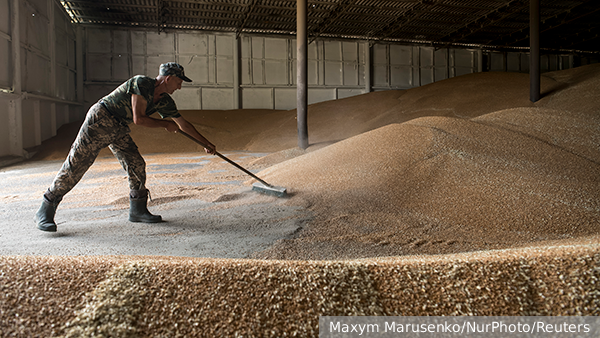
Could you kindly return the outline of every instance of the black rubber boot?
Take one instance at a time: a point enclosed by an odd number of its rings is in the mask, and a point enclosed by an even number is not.
[[[154,215],[149,212],[147,208],[148,192],[147,188],[140,190],[131,190],[130,197],[130,206],[129,221],[134,222],[153,223],[157,223],[162,222],[162,217],[159,215]]]
[[[54,198],[51,193],[47,192],[44,196],[42,204],[37,212],[35,216],[35,220],[39,229],[44,231],[53,232],[57,232],[57,227],[54,218],[58,205],[63,198]]]

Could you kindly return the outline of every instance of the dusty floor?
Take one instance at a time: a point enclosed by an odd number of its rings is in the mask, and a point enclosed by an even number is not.
[[[36,230],[32,215],[40,205],[39,196],[47,187],[62,164],[58,161],[30,162],[0,170],[0,187],[1,195],[0,216],[4,220],[0,226],[0,255],[148,255],[231,258],[247,258],[251,253],[266,249],[278,240],[290,237],[310,219],[310,211],[300,207],[285,205],[285,200],[251,191],[251,186],[245,185],[246,176],[217,157],[193,153],[145,155],[152,199],[149,203],[149,210],[163,217],[164,222],[155,224],[132,223],[128,221],[128,186],[124,172],[114,158],[99,158],[79,185],[65,197],[58,210],[56,218],[58,233],[48,233]],[[264,156],[264,154],[246,153],[225,153],[228,157],[243,164]],[[196,178],[191,182],[189,176]]]
[[[310,148],[306,151],[295,149],[295,111],[193,111],[183,112],[217,147],[273,184],[288,188],[290,199],[259,196],[249,191],[251,182],[224,163],[203,156],[194,143],[163,131],[132,127],[132,135],[149,161],[149,186],[155,200],[152,209],[169,221],[148,227],[126,222],[126,181],[115,160],[104,159],[60,205],[58,235],[40,234],[31,220],[42,194],[66,154],[77,126],[65,126],[57,137],[45,143],[34,163],[4,168],[1,195],[4,216],[1,254],[168,255],[215,258],[104,256],[67,257],[4,256],[0,265],[2,319],[7,335],[27,336],[27,332],[74,336],[87,332],[120,332],[122,336],[315,336],[319,315],[600,315],[600,240],[600,64],[543,74],[541,101],[529,102],[528,74],[482,73],[459,77],[402,92],[387,91],[313,105],[309,109]],[[60,286],[65,274],[73,275],[65,280],[77,293],[69,295]],[[59,290],[49,299],[43,290]],[[90,245],[97,239],[104,245]]]

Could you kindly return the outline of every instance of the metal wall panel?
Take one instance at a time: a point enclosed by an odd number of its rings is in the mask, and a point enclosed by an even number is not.
[[[177,104],[178,108],[183,110],[186,109],[196,110],[201,109],[201,88],[191,88],[185,87],[177,91],[173,94],[173,98]]]
[[[339,41],[323,41],[324,51],[324,59],[327,61],[342,61],[342,43]]]
[[[57,33],[61,33],[56,35],[55,42],[55,51],[56,63],[62,65],[68,65],[69,57],[69,38],[66,34],[64,30],[58,30],[57,28]]]
[[[329,86],[340,86],[344,85],[344,71],[345,69],[342,54],[343,56],[343,43],[340,41],[323,41],[324,77],[324,85]]]
[[[234,80],[233,53],[233,49],[235,41],[235,35],[226,35],[220,34],[215,36],[215,50],[210,55],[212,60],[214,58],[216,63],[215,68],[215,84],[224,84],[232,87]]]
[[[284,60],[288,60],[290,56],[289,51],[289,44],[287,39],[265,38],[264,41],[264,54],[266,59]]]
[[[174,33],[164,33],[159,34],[153,31],[146,31],[147,43],[147,55],[151,56],[155,56],[166,55],[164,56],[172,55],[175,48],[175,37]]]
[[[86,76],[87,80],[92,82],[105,81],[112,81],[111,61],[111,57],[103,54],[88,54],[86,60],[87,58],[86,67]]]
[[[265,65],[265,84],[274,85],[289,85],[289,80],[288,76],[289,74],[288,70],[289,64],[287,60],[281,61],[269,60],[265,60],[264,67]]]
[[[521,70],[521,63],[520,54],[518,53],[507,53],[507,71],[512,72],[520,72]]]
[[[322,84],[320,80],[325,76],[320,74],[323,70],[324,66],[321,66],[321,61],[316,60],[308,58],[307,67],[307,84],[310,86],[316,86]],[[293,70],[292,84],[295,85],[297,84],[297,66],[296,68],[297,62],[294,60],[292,68]],[[309,49],[310,51],[310,46]]]
[[[69,71],[69,69],[62,66],[58,66],[56,70],[56,80],[57,84],[62,84],[56,87],[56,96],[63,99],[72,99],[74,95],[76,88],[74,87],[75,81],[75,74]]]
[[[13,77],[12,78],[13,73],[11,68],[12,62],[12,46],[10,41],[2,36],[0,36],[0,88],[8,89],[12,87]]]
[[[38,50],[40,54],[48,55],[49,40],[48,37],[49,28],[48,9],[48,0],[26,0],[20,2],[21,7],[20,12],[20,20],[21,38],[24,43]]]
[[[255,84],[262,85],[266,83],[264,73],[265,72],[264,67],[264,61],[262,60],[251,60],[251,66],[249,69],[251,82],[250,80],[249,84]]]
[[[341,99],[350,97],[363,94],[366,92],[364,90],[356,89],[338,89],[337,92],[337,99]]]
[[[233,93],[232,89],[210,88],[202,88],[202,109],[225,110],[234,109],[233,100]]]
[[[29,51],[22,50],[22,55],[26,55],[26,67],[21,68],[27,70],[24,72],[25,80],[23,83],[23,89],[28,92],[50,95],[50,66],[51,68],[50,60],[40,54]]]
[[[132,54],[135,55],[146,55],[146,32],[144,31],[140,31],[132,30],[131,33],[131,38]],[[93,42],[88,40],[88,43],[96,44],[96,42]]]
[[[208,66],[209,62],[209,57],[205,55],[180,55],[180,61],[184,67],[186,75],[196,84],[209,84],[209,70]]]
[[[104,53],[111,52],[110,47],[112,45],[111,36],[111,30],[105,29],[99,29],[89,28],[85,30],[87,34],[86,53],[88,55],[92,53]]]
[[[273,89],[269,88],[244,88],[242,92],[242,106],[246,109],[274,109],[273,98]],[[295,104],[295,97],[294,102]]]
[[[53,137],[56,133],[55,126],[57,124],[52,122],[53,116],[51,116],[52,112],[51,108],[50,103],[46,102],[40,102],[40,138],[39,142],[46,139]]]
[[[130,52],[130,41],[129,43],[130,32],[122,30],[113,30],[112,33],[112,40],[110,45],[113,54],[117,54],[128,55]]]
[[[523,53],[520,54],[521,62],[521,71],[527,73],[529,73],[529,68],[530,70],[529,63],[529,54]]]
[[[9,117],[8,116],[10,101],[4,99],[0,96],[0,122],[1,120],[0,127],[0,157],[10,154],[11,150],[9,145],[10,139],[10,127],[8,121]]]
[[[22,105],[22,113],[23,145],[22,145],[24,149],[36,146],[37,145],[36,140],[36,129],[40,129],[39,120],[40,119],[36,119],[35,114],[34,100],[23,100]]]
[[[434,55],[435,51],[434,48],[426,47],[419,47],[419,63],[420,85],[425,85],[431,83],[435,81],[434,74],[435,74],[434,67],[435,69],[434,60],[435,56]]]
[[[448,66],[448,48],[440,49],[435,51],[434,59],[435,71],[434,76],[436,81],[447,79],[449,71]]]
[[[454,57],[453,61],[454,61],[453,67],[454,71],[452,72],[453,76],[458,76],[473,73],[477,71],[477,64],[476,59],[477,55],[474,50],[458,49],[453,50]]]
[[[193,55],[191,56],[200,55],[208,55],[208,36],[205,34],[191,33],[189,34],[178,34],[178,47],[180,54],[185,55]]]
[[[372,65],[373,83],[374,87],[383,86],[387,86],[390,82],[388,69],[389,65],[388,59],[389,55],[388,51],[389,45],[383,44],[377,44],[372,47]]]
[[[505,71],[506,67],[505,66],[505,57],[504,53],[496,52],[492,52],[490,53],[489,54],[489,71]]]
[[[308,92],[308,104],[312,104],[336,99],[336,90],[334,89],[309,89]]]
[[[421,86],[429,84],[435,82],[434,73],[435,75],[435,70],[432,68],[421,68],[420,71],[420,84]]]
[[[223,85],[233,86],[234,74],[233,59],[229,58],[225,58],[217,56],[215,59],[215,79],[214,83]]]
[[[133,76],[138,75],[145,75],[147,74],[146,69],[146,65],[145,56],[132,55],[132,71],[131,75]]]
[[[352,62],[344,62],[342,72],[343,77],[343,81],[342,86],[360,86],[360,71],[365,68],[360,68],[358,63]]]
[[[418,65],[419,59],[419,49],[415,47],[399,45],[388,45],[387,51],[389,54],[386,59],[388,64],[389,74],[386,74],[388,81],[384,82],[384,86],[388,86],[390,88],[409,88],[413,86],[415,82],[419,81]],[[382,80],[377,82],[382,84]]]
[[[130,59],[128,54],[113,54],[111,57],[111,79],[116,80],[121,82],[126,80],[131,77],[130,64]]]
[[[324,61],[324,84],[327,86],[341,86],[343,83],[342,77],[343,75],[343,65],[341,62],[329,61]]]
[[[9,0],[0,0],[0,88],[8,89],[8,88],[12,87],[12,70],[11,72],[12,57],[11,35],[11,21],[10,16],[11,10]]]
[[[27,0],[28,4],[29,7],[36,10],[36,12],[45,16],[48,14],[47,9],[48,1],[44,0]]]
[[[10,13],[11,13],[10,5],[9,0],[0,0],[0,32],[5,34],[6,35],[10,35],[11,27]]]
[[[375,73],[376,78],[375,82],[376,86],[387,86],[393,88],[409,88],[413,86],[413,67],[409,66],[395,65],[390,65],[390,69],[389,74],[381,74],[381,71]],[[385,67],[386,72],[389,67]],[[389,81],[386,81],[386,78],[389,78]],[[379,76],[382,79],[378,79]]]
[[[291,88],[275,88],[274,93],[274,109],[281,110],[290,110],[296,108],[297,92],[295,87]]]

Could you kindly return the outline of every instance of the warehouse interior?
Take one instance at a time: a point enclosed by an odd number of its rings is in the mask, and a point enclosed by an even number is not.
[[[593,1],[511,0],[321,0],[317,1],[203,0],[0,0],[0,138],[0,193],[2,222],[0,272],[0,336],[225,336],[318,336],[320,316],[519,316],[599,316],[600,240],[600,132],[600,6]],[[67,154],[89,107],[133,75],[156,76],[160,63],[179,62],[192,80],[172,95],[180,112],[227,156],[269,182],[287,188],[289,197],[268,196],[251,191],[252,179],[178,134],[131,125],[131,134],[145,158],[153,199],[149,206],[167,220],[156,226],[127,223],[127,176],[109,150],[103,151],[77,188],[67,195],[58,212],[58,234],[41,234],[32,220],[41,198]],[[302,110],[307,116],[307,145],[300,136]]]

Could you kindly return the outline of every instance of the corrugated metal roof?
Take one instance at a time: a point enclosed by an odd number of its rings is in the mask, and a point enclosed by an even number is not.
[[[309,38],[313,40],[319,37],[369,39],[375,43],[388,41],[429,44],[434,46],[457,45],[474,46],[494,49],[527,47],[529,43],[529,0],[308,0],[308,24]],[[233,32],[239,33],[296,34],[296,0],[63,0],[62,4],[71,16],[74,23],[100,25],[114,25],[155,28],[160,31],[185,29]],[[541,47],[554,50],[600,52],[600,0],[541,0]]]

